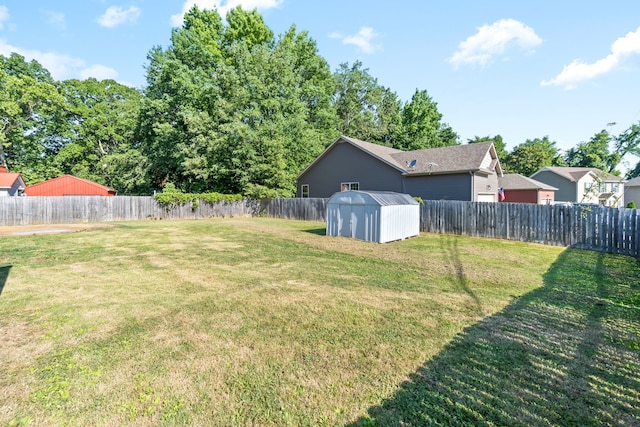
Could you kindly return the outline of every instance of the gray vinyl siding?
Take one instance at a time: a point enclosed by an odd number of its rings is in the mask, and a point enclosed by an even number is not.
[[[402,177],[399,171],[346,142],[337,145],[328,152],[299,178],[297,184],[297,196],[301,197],[303,184],[309,184],[309,198],[328,198],[335,193],[341,190],[340,186],[341,182],[359,182],[359,190],[366,191],[390,191],[402,193]]]
[[[474,190],[473,195],[474,199],[470,201],[478,201],[478,194],[493,194],[495,197],[495,201],[498,201],[497,194],[498,188],[499,186],[497,174],[491,174],[487,175],[476,173],[473,180],[474,186]]]
[[[555,192],[555,201],[561,201],[576,202],[576,183],[568,180],[550,171],[542,171],[531,178],[557,188],[559,189]]]
[[[11,187],[7,188],[6,187],[2,190],[0,190],[0,191],[5,192],[9,196],[18,196],[19,190],[19,188],[25,184],[19,180],[21,179],[17,179],[12,185]]]
[[[635,186],[633,187],[625,188],[624,191],[624,206],[633,200],[635,203],[637,208],[640,208],[640,186]]]
[[[405,188],[402,192],[407,193],[414,197],[419,197],[425,200],[452,200],[471,201],[471,195],[472,175],[468,173],[463,174],[447,175],[405,176]]]

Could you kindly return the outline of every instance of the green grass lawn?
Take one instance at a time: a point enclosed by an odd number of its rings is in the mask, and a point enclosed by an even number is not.
[[[383,245],[325,236],[323,223],[264,219],[229,218],[197,221],[135,221],[75,233],[0,237],[0,425],[139,425],[305,425],[394,426],[415,425],[635,425],[640,420],[640,263],[634,258],[524,243],[431,234]]]

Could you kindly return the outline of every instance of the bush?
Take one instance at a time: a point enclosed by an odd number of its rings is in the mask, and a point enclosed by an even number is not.
[[[629,202],[628,202],[626,206],[627,208],[636,209],[636,204],[634,200],[633,200]]]
[[[242,195],[236,194],[223,194],[215,192],[205,193],[184,193],[175,187],[174,183],[167,183],[161,193],[156,193],[154,197],[157,202],[162,206],[169,209],[175,206],[191,203],[191,207],[195,210],[199,205],[199,200],[212,204],[222,201],[238,201],[243,199]]]

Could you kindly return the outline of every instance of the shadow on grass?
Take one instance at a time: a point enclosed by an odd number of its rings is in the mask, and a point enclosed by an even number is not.
[[[9,275],[10,270],[12,266],[11,265],[7,265],[5,266],[0,266],[0,296],[2,293],[5,285]]]
[[[368,414],[350,426],[505,425],[565,425],[569,426],[596,425],[638,425],[640,418],[640,333],[640,262],[630,257],[612,256],[579,250],[567,249],[544,275],[544,286],[517,299],[501,312],[467,328],[438,354],[413,373],[393,396],[368,410]]]
[[[305,232],[321,236],[325,236],[326,234],[326,227],[320,227],[316,228],[302,230]]]
[[[450,268],[453,270],[453,275],[456,286],[470,297],[473,302],[473,309],[476,314],[482,314],[482,303],[478,297],[469,286],[469,281],[465,273],[463,264],[460,256],[460,252],[458,244],[458,238],[455,236],[447,235],[443,235],[440,241],[440,245],[442,253],[446,254],[446,258]]]

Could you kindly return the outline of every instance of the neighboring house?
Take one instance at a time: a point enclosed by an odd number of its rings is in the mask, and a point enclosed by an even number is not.
[[[70,175],[66,175],[29,186],[25,189],[25,193],[29,196],[68,196],[87,195],[112,196],[116,196],[116,190],[97,183]]]
[[[26,186],[23,179],[19,173],[9,173],[6,166],[0,166],[0,197],[7,196],[22,196],[24,190]]]
[[[506,174],[499,178],[499,184],[504,192],[504,202],[526,203],[539,204],[552,204],[555,200],[555,191],[559,190],[557,188],[525,176],[518,174]]]
[[[623,202],[624,187],[622,179],[617,176],[604,172],[596,168],[572,167],[544,167],[531,175],[533,179],[558,188],[555,194],[555,202],[565,202],[599,204],[618,208]]]
[[[629,202],[634,201],[637,208],[640,208],[640,177],[637,177],[628,181],[624,183],[624,206],[626,206]]]
[[[347,137],[341,136],[319,155],[297,178],[297,197],[327,198],[339,191],[357,190],[370,191],[389,191],[408,194],[427,200],[497,201],[498,193],[498,176],[502,176],[502,171],[493,142],[487,142],[412,151],[403,151]]]

